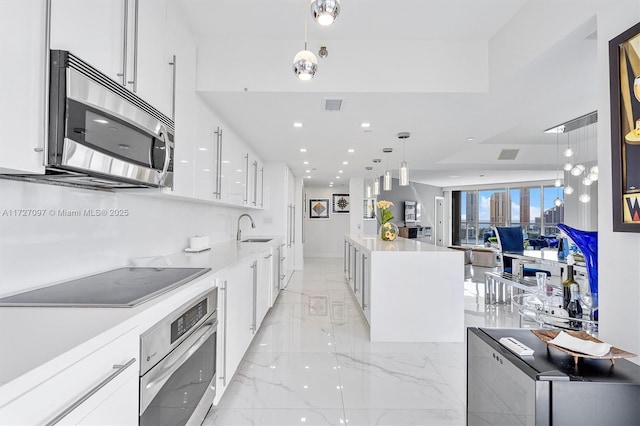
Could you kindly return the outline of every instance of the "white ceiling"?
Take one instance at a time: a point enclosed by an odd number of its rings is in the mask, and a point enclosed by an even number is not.
[[[211,71],[203,64],[197,82],[203,98],[265,161],[285,161],[296,176],[312,176],[304,181],[307,186],[347,183],[351,176],[367,176],[365,166],[374,166],[372,159],[381,158],[383,163],[375,169],[380,175],[387,162],[396,174],[404,147],[396,136],[399,131],[412,132],[406,141],[405,156],[411,170],[411,180],[442,187],[552,179],[556,178],[556,143],[566,144],[566,136],[543,134],[543,130],[595,110],[596,100],[596,47],[593,21],[579,20],[552,41],[543,22],[521,40],[511,40],[515,19],[519,24],[527,13],[527,0],[342,0],[342,13],[333,26],[321,29],[308,15],[308,0],[176,0],[190,27],[198,36],[200,62],[212,62]],[[291,70],[292,57],[304,46],[304,21],[308,24],[309,51],[326,44],[330,56],[319,60],[318,75],[310,82],[299,82]],[[500,67],[503,46],[514,46],[514,57],[527,57],[522,62]],[[339,113],[320,110],[323,98],[343,98],[343,108]],[[501,149],[520,149],[515,160],[498,160]],[[545,39],[544,49],[535,52],[526,49],[537,39]],[[372,123],[368,132],[359,127],[364,121]],[[391,155],[381,153],[386,146],[395,149]],[[293,121],[303,122],[303,128],[293,128]],[[309,149],[306,154],[298,152],[301,147]]]

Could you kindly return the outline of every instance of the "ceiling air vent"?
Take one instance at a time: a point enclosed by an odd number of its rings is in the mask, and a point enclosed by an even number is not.
[[[322,110],[331,112],[336,111],[340,111],[343,100],[344,99],[330,98],[324,98],[322,101]]]
[[[498,157],[498,160],[514,160],[518,154],[519,153],[519,149],[502,149]]]

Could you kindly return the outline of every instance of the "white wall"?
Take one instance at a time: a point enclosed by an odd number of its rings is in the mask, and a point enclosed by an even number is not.
[[[599,338],[623,349],[640,354],[640,234],[612,232],[612,201],[610,124],[608,41],[640,21],[640,2],[636,0],[602,2],[598,12],[598,41],[599,117],[603,117],[598,126],[598,155],[600,172],[598,210],[598,228],[600,328]],[[635,357],[634,362],[640,364],[640,359]]]
[[[0,179],[0,191],[2,198],[0,205],[0,294],[5,295],[67,279],[127,265],[133,257],[161,256],[181,251],[188,246],[188,237],[198,234],[208,235],[212,243],[235,238],[237,218],[245,209],[213,206],[201,203],[162,199],[124,193],[113,193]],[[88,216],[83,214],[84,209],[106,211],[107,216]],[[19,216],[17,212],[25,211],[42,212],[43,216]],[[65,216],[62,211],[71,212],[79,211],[80,216]],[[124,216],[111,216],[112,211]]]
[[[314,187],[306,186],[307,204],[312,199],[329,199],[329,219],[309,219],[309,206],[307,206],[307,213],[304,218],[305,239],[304,248],[304,257],[343,257],[343,247],[344,235],[349,233],[350,219],[350,213],[331,213],[331,194],[337,194],[348,193],[348,189],[339,189],[324,187]],[[352,204],[355,202],[353,198],[349,198]]]

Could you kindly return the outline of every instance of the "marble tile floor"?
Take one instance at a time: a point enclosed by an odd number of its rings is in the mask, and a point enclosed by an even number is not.
[[[368,338],[368,327],[344,279],[342,258],[306,258],[303,271],[297,271],[268,314],[220,403],[212,409],[204,422],[203,426],[268,425],[425,425],[444,426],[465,424],[466,378],[466,343],[371,343]],[[518,327],[518,315],[508,306],[484,306],[484,272],[496,269],[473,267],[466,265],[464,288],[466,326]]]

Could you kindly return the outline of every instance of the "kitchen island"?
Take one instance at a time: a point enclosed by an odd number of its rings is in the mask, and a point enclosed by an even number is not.
[[[462,342],[464,338],[464,256],[462,252],[411,239],[398,238],[394,241],[383,241],[377,236],[346,235],[344,242],[344,267],[345,277],[357,300],[370,327],[370,341],[375,342]]]

